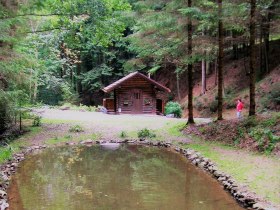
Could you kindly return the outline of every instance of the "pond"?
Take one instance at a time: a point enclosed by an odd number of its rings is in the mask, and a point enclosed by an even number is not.
[[[119,147],[109,148],[106,146],[97,145],[90,147],[61,147],[51,148],[41,151],[37,154],[28,156],[25,161],[21,162],[20,166],[12,179],[9,191],[9,198],[10,210],[90,210],[94,209],[99,210],[135,210],[139,209],[144,210],[168,210],[172,209],[177,210],[215,210],[219,209],[226,210],[243,210],[229,194],[222,189],[218,182],[202,171],[189,163],[185,158],[178,154],[163,148],[150,147],[135,145],[120,145]]]

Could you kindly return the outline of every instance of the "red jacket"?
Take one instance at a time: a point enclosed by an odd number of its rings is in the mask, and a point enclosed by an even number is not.
[[[237,107],[236,108],[238,112],[242,111],[243,107],[243,103],[242,102],[238,102]]]

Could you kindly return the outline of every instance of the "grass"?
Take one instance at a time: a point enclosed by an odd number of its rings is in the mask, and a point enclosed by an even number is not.
[[[167,130],[167,133],[172,136],[180,137],[184,136],[183,135],[181,131],[186,127],[186,122],[171,122],[173,123],[168,123],[166,127],[162,130]]]
[[[190,148],[200,153],[205,157],[209,158],[211,161],[215,162],[219,169],[230,175],[240,183],[247,185],[253,191],[267,199],[272,202],[280,204],[279,191],[279,182],[280,168],[277,160],[271,157],[264,156],[255,153],[241,152],[237,149],[217,142],[207,142],[203,141],[196,137],[196,138],[191,137],[194,141],[194,143],[183,145],[184,148]],[[268,162],[269,168],[265,166],[259,167],[264,162]],[[258,158],[261,161],[257,161]]]
[[[55,119],[51,119],[43,118],[42,121],[42,123],[47,124],[59,124],[70,123],[68,124],[79,122],[78,120],[65,120]]]
[[[83,134],[75,135],[69,135],[59,136],[61,137],[56,136],[56,137],[45,140],[44,143],[48,145],[52,145],[57,144],[69,142],[79,142],[88,139],[94,140],[94,141],[98,140],[102,138],[102,134],[98,132],[97,133],[87,134],[81,135]]]
[[[11,158],[13,153],[11,149],[7,146],[8,147],[1,147],[0,150],[0,164]]]
[[[11,159],[13,154],[19,152],[21,147],[29,145],[26,139],[33,138],[31,137],[42,131],[42,128],[40,127],[30,127],[30,123],[29,121],[25,121],[24,124],[25,129],[29,130],[27,133],[22,136],[21,136],[18,138],[7,141],[6,146],[0,146],[0,164],[3,163],[8,160]]]

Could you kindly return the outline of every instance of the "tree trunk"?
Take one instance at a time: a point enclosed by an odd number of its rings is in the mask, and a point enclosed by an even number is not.
[[[181,99],[180,90],[180,86],[179,82],[180,84],[180,79],[179,74],[180,73],[176,72],[176,81],[177,91],[178,99],[180,102]]]
[[[233,49],[233,59],[236,60],[238,59],[238,45],[236,43],[236,33],[233,29],[232,31],[232,35],[233,43],[232,45]]]
[[[193,71],[193,66],[191,62],[189,62],[187,66],[188,76],[188,114],[188,124],[192,124],[194,123],[193,112],[193,76],[192,69]],[[191,17],[188,17],[187,29],[188,39],[188,57],[191,58],[192,56],[192,21]],[[188,8],[191,8],[192,6],[192,0],[188,0]]]
[[[204,58],[202,61],[202,65],[201,63],[202,67],[202,86],[201,93],[204,94],[206,93],[206,64]]]
[[[76,82],[77,89],[76,89],[79,94],[83,93],[82,92],[82,85],[80,75],[81,77],[81,62],[79,62],[77,65],[77,73],[76,71],[77,75]],[[78,59],[80,61],[80,55]]]
[[[249,61],[250,69],[250,99],[249,116],[254,116],[256,111],[255,112],[256,107],[255,100],[255,82],[256,78],[255,65],[255,35],[256,19],[255,15],[256,9],[256,0],[251,0],[250,22],[250,63]]]
[[[223,111],[223,53],[224,55],[223,48],[223,31],[222,12],[222,0],[218,0],[218,14],[219,18],[218,25],[218,40],[219,45],[218,64],[218,118],[216,119],[221,120],[223,119],[222,113]]]
[[[260,76],[263,76],[264,75],[263,60],[263,48],[264,50],[263,42],[263,38],[264,28],[263,23],[263,19],[262,17],[260,24],[260,41],[259,45],[260,59],[259,58],[260,62],[259,64],[260,72]]]
[[[218,64],[218,59],[216,56],[214,65],[215,77],[215,87],[217,84],[217,80],[218,76],[216,75],[218,75],[217,70],[217,64],[218,66],[217,62]]]

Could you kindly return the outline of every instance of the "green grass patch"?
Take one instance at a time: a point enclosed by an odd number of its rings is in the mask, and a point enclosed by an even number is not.
[[[4,146],[0,146],[0,164],[3,163],[11,158],[14,153],[19,152],[21,147],[29,145],[26,140],[37,134],[42,131],[42,128],[40,127],[31,127],[24,125],[25,129],[28,130],[25,134],[14,139],[6,139],[5,142],[6,142]]]
[[[8,147],[4,147],[0,148],[0,164],[6,161],[11,158],[13,153],[10,147],[6,146]]]
[[[180,137],[183,136],[182,132],[183,130],[186,126],[186,122],[177,122],[175,123],[170,123],[166,128],[168,134],[172,136]]]
[[[88,139],[95,140],[93,141],[100,140],[102,138],[102,134],[98,132],[96,133],[80,135],[73,135],[69,134],[64,136],[58,136],[48,139],[45,141],[43,142],[46,144],[51,145],[63,143],[70,142],[79,142]]]
[[[43,118],[42,121],[42,123],[47,124],[56,124],[71,123],[76,123],[80,121],[76,120],[67,120],[55,119],[51,119]]]

